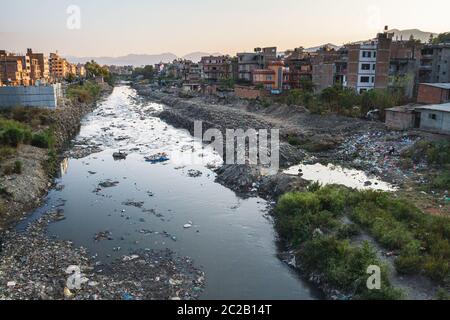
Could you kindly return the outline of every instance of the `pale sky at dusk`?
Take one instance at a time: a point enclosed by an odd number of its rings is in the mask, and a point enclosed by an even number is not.
[[[302,46],[306,47],[315,46],[330,42],[338,45],[348,42],[371,38],[387,24],[390,28],[405,29],[417,28],[429,32],[441,32],[450,31],[450,0],[339,0],[283,0],[130,0],[125,1],[109,0],[16,0],[2,3],[0,14],[0,49],[11,51],[25,51],[28,46],[38,51],[49,52],[58,49],[62,54],[81,56],[117,56],[132,53],[143,53],[152,54],[171,52],[180,56],[194,51],[215,52],[234,54],[239,51],[249,51],[258,46],[277,46],[281,50]],[[65,26],[69,16],[66,12],[68,5],[78,5],[81,10],[81,30],[70,30]]]

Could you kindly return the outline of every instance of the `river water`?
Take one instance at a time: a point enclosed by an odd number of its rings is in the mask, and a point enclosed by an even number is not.
[[[75,245],[88,248],[98,261],[107,262],[138,249],[171,249],[181,256],[189,256],[205,273],[207,283],[201,299],[313,299],[318,297],[316,292],[300,279],[298,274],[277,258],[277,243],[273,224],[267,215],[268,203],[259,198],[241,199],[228,189],[215,182],[215,174],[209,169],[220,164],[222,160],[211,150],[204,148],[185,131],[171,127],[151,113],[162,109],[162,105],[140,101],[135,91],[127,86],[118,86],[108,98],[92,113],[86,116],[76,141],[101,145],[102,152],[93,154],[81,159],[69,158],[61,164],[62,172],[55,189],[50,191],[45,206],[37,210],[22,226],[49,210],[57,208],[64,210],[65,220],[51,224],[48,231],[49,235],[61,239],[73,241]],[[146,163],[143,157],[165,151],[170,158],[169,162],[154,164]],[[129,154],[126,160],[114,161],[112,154],[122,149]],[[110,231],[110,240],[95,241],[96,233]],[[100,182],[113,181],[117,186],[106,188],[99,187]],[[198,170],[203,174],[199,177],[192,177],[189,170]]]

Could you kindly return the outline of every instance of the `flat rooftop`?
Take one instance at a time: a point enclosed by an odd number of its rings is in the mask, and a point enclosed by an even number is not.
[[[434,111],[449,112],[450,114],[450,103],[446,103],[444,104],[428,105],[426,106],[416,107],[416,110],[430,110]]]

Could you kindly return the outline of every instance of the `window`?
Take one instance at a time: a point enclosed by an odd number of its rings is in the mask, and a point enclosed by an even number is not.
[[[373,57],[376,58],[377,54],[376,50],[373,54]]]
[[[369,83],[370,79],[370,78],[366,76],[362,76],[360,79],[360,82],[363,83]]]
[[[433,120],[437,120],[437,115],[435,114],[429,114],[429,119]]]
[[[375,82],[375,78],[376,77],[372,76],[371,81],[373,84]]]
[[[373,64],[372,66],[372,70],[376,70],[376,64]]]
[[[370,51],[363,51],[362,55],[363,53],[363,58],[371,58],[372,54]]]
[[[370,64],[362,64],[361,69],[364,70],[370,70]]]

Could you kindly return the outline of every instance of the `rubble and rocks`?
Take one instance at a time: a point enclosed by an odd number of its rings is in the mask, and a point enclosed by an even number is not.
[[[57,213],[49,212],[30,225],[25,232],[12,231],[6,232],[3,236],[3,243],[0,255],[0,300],[122,300],[131,297],[135,300],[167,300],[175,298],[182,300],[190,300],[197,299],[203,290],[205,281],[204,274],[195,267],[191,259],[179,257],[169,250],[157,251],[148,249],[130,253],[111,263],[102,265],[101,270],[85,248],[73,246],[71,242],[50,239],[45,233],[46,227],[57,218]]]

